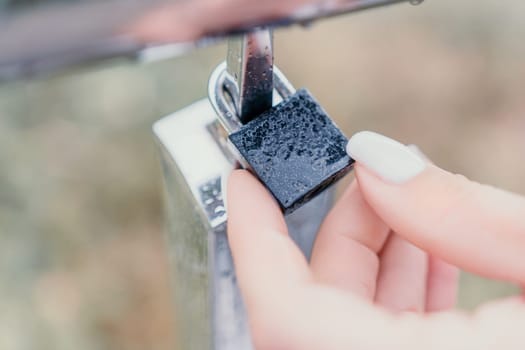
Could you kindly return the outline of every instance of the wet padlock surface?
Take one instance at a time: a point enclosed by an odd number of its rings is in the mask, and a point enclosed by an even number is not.
[[[348,140],[308,91],[301,89],[292,96],[251,121],[229,136],[231,141],[258,177],[274,196],[285,214],[293,212],[349,172],[354,162],[346,153],[345,148]]]

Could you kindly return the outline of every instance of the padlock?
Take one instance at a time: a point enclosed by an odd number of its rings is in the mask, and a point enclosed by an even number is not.
[[[298,92],[245,125],[239,130],[228,137],[253,171],[275,197],[285,214],[291,213],[327,188],[350,171],[353,161],[345,152],[345,147],[348,140],[307,90],[299,90]]]
[[[350,171],[354,162],[345,152],[345,147],[348,140],[320,105],[307,90],[301,89],[295,93],[280,71],[275,66],[275,81],[280,102],[244,125],[236,118],[232,108],[227,108],[228,102],[224,95],[225,91],[216,91],[216,86],[229,86],[224,64],[217,68],[210,81],[210,96],[221,121],[230,134],[229,139],[234,147],[233,151],[242,166],[252,171],[274,196],[285,214],[291,213],[309,201]]]

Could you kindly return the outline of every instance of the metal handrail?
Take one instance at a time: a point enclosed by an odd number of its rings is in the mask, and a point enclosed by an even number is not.
[[[72,2],[63,2],[29,8],[0,7],[0,81],[47,72],[72,65],[116,57],[126,57],[136,59],[154,60],[181,55],[195,48],[213,43],[227,35],[246,32],[256,27],[265,26],[275,27],[296,24],[306,24],[318,19],[402,2],[419,3],[423,0],[233,0],[221,1],[219,9],[217,0],[107,0],[103,1],[85,0]]]

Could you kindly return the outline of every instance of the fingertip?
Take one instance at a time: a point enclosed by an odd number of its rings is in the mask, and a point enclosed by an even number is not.
[[[228,168],[230,169],[225,170],[221,176],[221,194],[223,205],[228,216],[229,216],[229,200],[228,200],[230,196],[229,191],[233,188],[238,187],[234,184],[238,181],[237,177],[240,176],[235,174],[235,173],[243,170],[232,168]],[[232,183],[232,185],[229,184]]]
[[[426,162],[408,147],[401,143],[395,140],[374,132],[368,131],[363,131],[353,135],[348,142],[346,149],[347,153],[351,157],[359,164],[364,165],[385,181],[394,184],[402,184],[408,182],[425,170]]]
[[[238,206],[244,204],[251,204],[253,199],[257,199],[263,202],[268,195],[266,190],[262,185],[248,170],[242,169],[234,169],[229,175],[227,180],[226,197],[225,201],[228,211],[232,206],[233,210],[239,209]]]
[[[458,292],[459,276],[460,270],[455,266],[447,263],[440,259],[430,255],[428,265],[427,289],[426,312],[437,312],[447,310],[452,308],[456,305]]]
[[[525,281],[523,258],[525,243],[525,199],[520,196],[470,181],[463,176],[450,173],[432,164],[428,164],[423,172],[408,182],[401,184],[390,183],[377,176],[361,164],[357,164],[355,168],[357,180],[364,198],[384,222],[405,239],[436,256],[465,270],[491,278],[495,278],[519,283]]]
[[[248,170],[235,170],[229,175],[227,188],[228,214],[227,233],[239,286],[243,295],[248,312],[252,314],[259,313],[261,309],[271,308],[285,296],[279,294],[283,287],[292,283],[305,281],[310,277],[307,262],[304,256],[287,234],[287,227],[282,213],[277,203],[268,191]]]
[[[226,192],[229,194],[229,192],[243,185],[246,181],[246,177],[250,177],[251,175],[247,170],[241,169],[234,169],[228,174],[226,178],[227,178],[226,184],[227,184]]]
[[[267,228],[286,233],[287,230],[284,218],[278,205],[270,193],[249,171],[241,169],[233,170],[228,178],[227,191],[227,204],[229,227],[229,231],[255,232],[263,228]]]

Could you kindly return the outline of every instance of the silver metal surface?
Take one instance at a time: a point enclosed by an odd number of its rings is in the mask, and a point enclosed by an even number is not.
[[[222,202],[220,183],[221,174],[228,172],[231,166],[208,131],[207,126],[215,121],[216,117],[207,100],[203,100],[157,122],[154,126],[154,131],[162,149],[165,180],[168,225],[168,247],[173,274],[172,282],[174,294],[177,325],[177,337],[180,349],[228,349],[228,347],[219,347],[214,344],[226,342],[221,338],[229,339],[230,349],[248,349],[250,344],[240,297],[235,285],[232,262],[227,246],[225,234],[226,215]],[[220,317],[222,322],[215,321]]]
[[[38,1],[39,6],[29,6],[0,5],[0,81],[54,70],[71,65],[115,57],[161,59],[185,53],[196,47],[208,45],[229,34],[246,32],[261,26],[282,26],[296,23],[305,24],[321,18],[402,2],[420,3],[418,0],[226,0],[113,0],[53,1]],[[7,4],[18,4],[18,0]],[[35,2],[22,1],[26,4]]]
[[[222,198],[221,178],[231,171],[233,158],[228,156],[229,150],[222,147],[226,134],[217,120],[216,114],[208,100],[202,100],[157,122],[154,126],[154,131],[162,150],[167,200],[168,236],[170,260],[173,267],[173,285],[178,338],[182,350],[243,350],[252,348],[247,321],[241,296],[236,281],[235,272],[226,234],[227,217]],[[309,258],[317,230],[332,203],[332,192],[327,191],[286,218],[291,236]]]
[[[226,78],[232,81],[226,87],[233,101],[236,111],[237,116],[243,125],[258,115],[272,107],[273,98],[273,66],[274,62],[273,51],[273,37],[271,29],[258,29],[243,35],[231,37],[228,41],[227,63]]]

